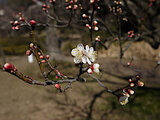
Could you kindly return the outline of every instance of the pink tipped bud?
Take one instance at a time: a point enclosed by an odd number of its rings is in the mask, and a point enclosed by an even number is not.
[[[15,70],[15,67],[10,63],[6,63],[3,68],[7,71]]]
[[[61,89],[61,86],[59,84],[55,84],[55,88],[60,89]]]
[[[129,94],[133,95],[134,93],[134,91],[130,89],[128,91]]]
[[[134,83],[130,83],[130,87],[134,87]]]
[[[40,59],[44,59],[44,56],[42,55],[41,54]]]
[[[39,57],[41,54],[39,51],[38,53]]]
[[[86,27],[89,29],[91,29],[91,26],[88,24],[86,24]]]
[[[19,25],[19,23],[20,22],[16,21],[15,20],[14,25]]]
[[[30,24],[33,26],[34,25],[36,25],[36,21],[34,20],[30,20]]]
[[[20,17],[19,20],[21,21],[25,21],[23,17]]]
[[[130,62],[127,63],[128,66],[132,66],[132,63]]]
[[[33,48],[34,46],[34,44],[32,43],[30,43],[30,47]]]
[[[74,5],[74,10],[75,10],[79,7],[77,5]]]
[[[57,80],[59,78],[57,74],[56,77]]]
[[[129,78],[128,82],[132,82],[134,80],[130,79]]]
[[[46,59],[49,59],[51,57],[48,55],[46,55]]]
[[[99,22],[95,21],[92,23],[96,26],[98,23]]]
[[[29,50],[27,50],[26,53],[27,56],[31,55],[32,52]]]
[[[144,83],[142,81],[138,81],[138,86],[143,87],[144,85]]]
[[[139,80],[140,78],[140,76],[138,75],[136,75],[136,79]]]
[[[94,4],[94,0],[90,0],[91,5],[93,2]]]
[[[47,5],[45,4],[44,3],[43,8],[47,8]]]
[[[45,63],[46,63],[46,60],[43,60],[40,62]]]
[[[15,30],[15,26],[14,27],[13,25],[12,30]]]
[[[83,19],[84,18],[85,18],[89,17],[85,14],[82,14]]]
[[[71,4],[73,4],[73,0],[71,0],[70,3]]]
[[[99,29],[96,25],[95,27],[94,25],[93,30],[98,31]]]
[[[15,30],[19,30],[20,29],[19,25],[15,27]]]

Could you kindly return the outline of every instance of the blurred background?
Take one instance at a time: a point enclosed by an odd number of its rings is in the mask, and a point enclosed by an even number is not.
[[[23,82],[17,78],[7,73],[0,71],[0,93],[0,120],[63,120],[117,120],[160,120],[160,68],[158,68],[152,73],[152,69],[156,66],[158,61],[160,62],[160,12],[160,1],[156,0],[121,0],[124,13],[123,16],[127,18],[127,22],[121,20],[121,30],[123,36],[127,35],[127,31],[134,30],[135,35],[143,35],[132,44],[124,54],[123,61],[125,65],[132,58],[134,59],[133,66],[138,69],[142,70],[142,80],[146,85],[142,88],[137,88],[134,95],[129,99],[129,103],[125,106],[120,105],[117,98],[104,92],[97,82],[87,77],[88,81],[84,83],[79,82],[72,84],[72,88],[63,93],[59,93],[53,86],[46,87],[40,86],[32,86]],[[38,23],[42,23],[58,24],[48,19],[42,9],[42,5],[46,2],[42,0],[0,0],[0,64],[7,62],[14,64],[19,71],[41,81],[43,78],[40,73],[38,65],[34,59],[34,63],[28,63],[28,58],[25,54],[31,42],[30,32],[25,28],[21,28],[17,31],[13,31],[9,21],[14,20],[18,12],[22,12],[28,21],[34,19]],[[58,65],[58,69],[64,74],[71,76],[76,76],[78,69],[73,62],[73,58],[70,53],[73,48],[75,48],[78,43],[90,44],[89,32],[85,27],[85,23],[76,22],[83,13],[90,13],[88,1],[84,0],[79,0],[84,8],[83,10],[77,10],[77,18],[75,17],[70,27],[63,28],[41,27],[36,27],[36,32],[39,45],[45,52],[45,53],[50,55],[53,63]],[[96,76],[101,78],[102,82],[111,89],[115,90],[126,85],[129,78],[137,74],[136,72],[122,66],[119,60],[119,48],[117,42],[113,42],[109,47],[109,49],[105,49],[102,45],[97,44],[98,52],[98,57],[97,62],[100,63],[100,68],[102,71],[102,76]],[[100,19],[116,34],[117,30],[117,26],[115,16],[109,11],[109,6],[114,1],[106,0],[102,0],[98,3],[101,8],[96,14],[96,17]],[[56,8],[55,11],[59,18],[63,20],[69,19],[69,12],[65,8],[65,2],[62,0],[57,0],[55,4]],[[99,25],[100,30],[94,33],[93,37],[100,35],[103,43],[107,46],[112,40],[110,34],[103,29],[103,25]],[[123,41],[125,46],[129,41]],[[55,77],[53,74],[52,78],[54,81]]]

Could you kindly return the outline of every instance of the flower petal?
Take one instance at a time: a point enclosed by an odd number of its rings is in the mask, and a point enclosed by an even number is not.
[[[94,50],[94,48],[92,47],[90,47],[90,52],[93,52]]]
[[[87,62],[87,57],[85,56],[82,57],[82,62],[85,63]]]
[[[89,50],[89,46],[88,45],[84,46],[86,47],[86,51],[88,54]]]
[[[77,56],[78,52],[78,49],[76,48],[74,49],[72,49],[71,53],[73,56]]]
[[[81,59],[77,58],[76,56],[74,59],[75,64],[76,63],[77,64],[81,62]]]
[[[97,63],[96,62],[93,66],[94,69],[99,69],[99,66],[101,66]]]
[[[98,74],[99,74],[100,70],[99,72],[99,69],[94,69],[93,71]]]
[[[79,51],[83,51],[84,49],[84,48],[83,44],[79,44],[78,43],[77,48]]]
[[[88,58],[87,56],[87,61],[89,65],[93,64],[91,62]]]

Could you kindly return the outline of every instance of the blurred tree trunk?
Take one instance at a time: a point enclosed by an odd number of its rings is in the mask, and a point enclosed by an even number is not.
[[[57,35],[58,33],[56,28],[52,27],[48,27],[46,31],[46,47],[47,51],[50,56],[51,59],[54,59],[59,60],[63,58],[60,50],[58,38],[59,35]]]

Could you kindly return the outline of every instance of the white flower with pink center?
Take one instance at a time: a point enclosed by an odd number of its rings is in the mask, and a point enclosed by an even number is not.
[[[89,65],[93,64],[91,63],[94,62],[96,58],[96,51],[94,51],[93,47],[88,48],[90,47],[88,45],[84,46],[86,47],[84,48],[83,44],[79,44],[78,43],[77,48],[73,49],[71,52],[71,53],[74,57],[74,61],[76,64],[83,63],[88,63]]]
[[[90,75],[91,74],[94,72],[98,74],[99,74],[99,67],[100,65],[96,63],[92,65],[87,71]]]

